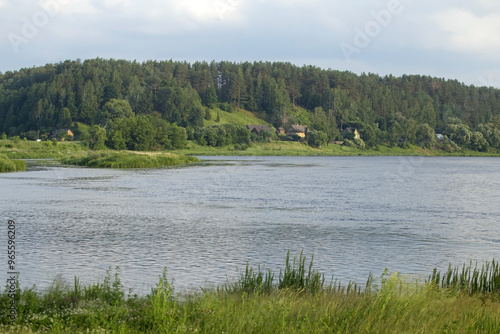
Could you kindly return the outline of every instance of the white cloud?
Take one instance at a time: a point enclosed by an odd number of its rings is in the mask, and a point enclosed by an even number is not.
[[[500,50],[500,40],[497,38],[500,33],[500,13],[492,13],[479,17],[472,12],[464,9],[455,8],[451,8],[432,15],[432,18],[440,29],[446,33],[446,40],[443,41],[445,46],[449,49],[456,51],[470,54],[474,54],[488,58],[497,58]]]
[[[351,63],[347,63],[338,46],[343,42],[351,43],[358,28],[362,29],[374,20],[373,13],[387,9],[389,0],[119,0],[0,0],[0,27],[3,32],[22,35],[26,19],[30,20],[42,11],[42,4],[51,3],[59,4],[56,12],[37,34],[19,47],[20,52],[15,55],[7,38],[0,39],[0,71],[76,58],[106,57],[132,59],[171,58],[179,60],[283,60],[301,65],[308,64],[350,70],[357,72],[394,73],[417,73],[460,78],[467,67],[467,78],[475,79],[485,73],[499,73],[500,39],[494,38],[500,34],[500,0],[461,0],[437,2],[433,0],[398,0],[404,9],[400,14],[391,16],[391,21]],[[481,60],[469,66],[473,59]]]

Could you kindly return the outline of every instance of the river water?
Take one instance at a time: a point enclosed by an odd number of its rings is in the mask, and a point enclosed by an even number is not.
[[[7,235],[7,219],[16,220],[16,270],[20,272],[20,282],[22,287],[46,287],[58,274],[71,283],[75,275],[84,283],[101,282],[108,269],[120,266],[122,284],[138,293],[149,292],[166,266],[177,290],[188,290],[223,283],[236,277],[246,264],[277,270],[283,268],[287,250],[294,254],[314,255],[315,267],[329,279],[333,276],[341,281],[365,282],[370,272],[377,276],[387,268],[392,272],[427,276],[436,267],[444,271],[449,264],[461,265],[472,260],[480,263],[500,258],[500,158],[400,157],[203,157],[203,162],[186,167],[144,170],[115,170],[79,168],[32,164],[26,172],[0,175],[0,215]],[[7,258],[4,250],[4,270],[0,269],[2,282],[7,274]]]

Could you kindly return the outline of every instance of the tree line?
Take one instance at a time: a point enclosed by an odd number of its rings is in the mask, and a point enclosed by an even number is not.
[[[99,59],[67,61],[0,74],[0,131],[10,136],[32,134],[36,131],[49,132],[53,129],[69,127],[74,121],[106,128],[107,144],[113,147],[174,147],[175,136],[185,137],[176,127],[186,128],[188,137],[191,133],[208,142],[214,129],[203,129],[203,119],[207,115],[206,108],[220,107],[229,111],[236,107],[258,112],[276,127],[299,123],[319,132],[314,134],[316,139],[329,141],[339,138],[346,127],[358,128],[367,147],[382,144],[403,146],[413,144],[424,146],[434,145],[437,133],[445,135],[444,141],[450,146],[466,146],[480,150],[500,147],[500,90],[489,87],[468,86],[457,81],[417,75],[381,76],[372,73],[357,75],[347,71],[326,70],[313,66],[298,66],[282,62],[209,62],[149,61],[143,62]],[[147,135],[142,144],[134,144],[139,136],[125,129],[139,126],[148,134],[148,126],[162,129],[163,134]]]

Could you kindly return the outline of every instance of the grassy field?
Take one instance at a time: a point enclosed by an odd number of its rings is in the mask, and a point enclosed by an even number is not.
[[[4,154],[11,159],[38,159],[59,158],[78,152],[85,152],[89,150],[82,142],[75,142],[69,141],[65,142],[49,141],[40,142],[19,140],[0,139],[0,154]]]
[[[15,291],[15,302],[17,313],[14,325],[10,324],[8,311],[11,300],[6,291],[0,295],[0,333],[7,333],[498,333],[500,329],[500,271],[497,263],[487,264],[481,268],[466,266],[461,269],[452,267],[442,275],[435,271],[427,281],[418,281],[412,278],[386,272],[378,278],[369,277],[364,288],[351,284],[325,283],[324,277],[301,255],[292,260],[287,256],[284,269],[278,273],[247,267],[238,280],[218,287],[185,294],[175,293],[173,283],[168,280],[166,269],[149,295],[141,296],[123,291],[118,268],[114,271],[110,270],[102,283],[83,285],[76,279],[70,283],[57,278],[48,289],[41,292],[34,288]]]
[[[204,126],[215,124],[231,123],[231,124],[243,126],[250,124],[268,125],[270,124],[260,118],[256,114],[246,110],[242,109],[236,109],[232,112],[227,112],[217,108],[210,110],[211,120],[207,121],[205,118],[204,122]],[[220,122],[216,122],[217,117],[217,113],[219,113]]]
[[[191,155],[197,155],[201,156],[206,155],[215,156],[219,155],[232,156],[484,156],[500,156],[499,152],[478,152],[465,149],[459,152],[455,152],[451,153],[436,149],[425,149],[415,146],[405,149],[398,147],[391,148],[386,146],[381,146],[377,149],[361,149],[334,144],[330,144],[321,148],[313,148],[305,143],[286,141],[277,141],[270,143],[255,143],[250,147],[245,150],[235,150],[233,145],[220,148],[201,146],[194,142],[190,142],[185,150],[178,151],[179,153]]]
[[[155,153],[124,151],[89,151],[91,152],[74,154],[60,159],[63,164],[84,166],[98,168],[152,168],[174,166],[183,165],[189,163],[201,161],[194,157],[176,154],[155,152]]]

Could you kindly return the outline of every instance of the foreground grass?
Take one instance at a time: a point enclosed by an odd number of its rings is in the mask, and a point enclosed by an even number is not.
[[[183,165],[189,163],[201,161],[198,158],[182,155],[166,153],[150,153],[123,151],[92,151],[85,154],[77,154],[62,158],[59,161],[65,164],[101,168],[152,168]]]
[[[288,257],[284,268],[279,274],[247,267],[238,281],[187,295],[175,295],[173,284],[168,281],[165,271],[154,289],[147,296],[125,295],[120,281],[118,267],[114,275],[109,271],[103,283],[81,286],[77,279],[71,284],[58,279],[45,292],[38,292],[34,289],[18,290],[16,302],[18,307],[18,315],[14,326],[9,325],[7,314],[9,299],[6,293],[0,294],[0,332],[7,333],[242,333],[498,333],[500,329],[500,285],[485,284],[495,289],[482,291],[463,288],[475,284],[476,280],[453,269],[441,275],[450,279],[438,279],[435,271],[428,281],[419,283],[413,279],[395,274],[391,275],[385,274],[378,280],[368,279],[366,287],[362,290],[353,283],[346,286],[333,284],[326,285],[322,275],[312,268],[312,260],[308,267],[302,254],[292,262]],[[469,269],[472,276],[489,277],[490,283],[498,279],[500,272],[497,263],[485,269]],[[463,283],[458,286],[450,284],[454,279]]]
[[[252,146],[244,150],[236,150],[233,145],[220,148],[204,146],[201,146],[194,142],[190,142],[185,150],[178,151],[179,153],[203,156],[480,156],[484,157],[491,156],[500,156],[500,153],[495,151],[485,152],[480,152],[464,149],[462,151],[450,153],[439,149],[426,149],[415,146],[405,149],[398,147],[394,147],[380,146],[376,149],[361,149],[334,144],[330,144],[319,148],[313,148],[305,143],[282,141],[277,141],[270,143],[253,143]]]

